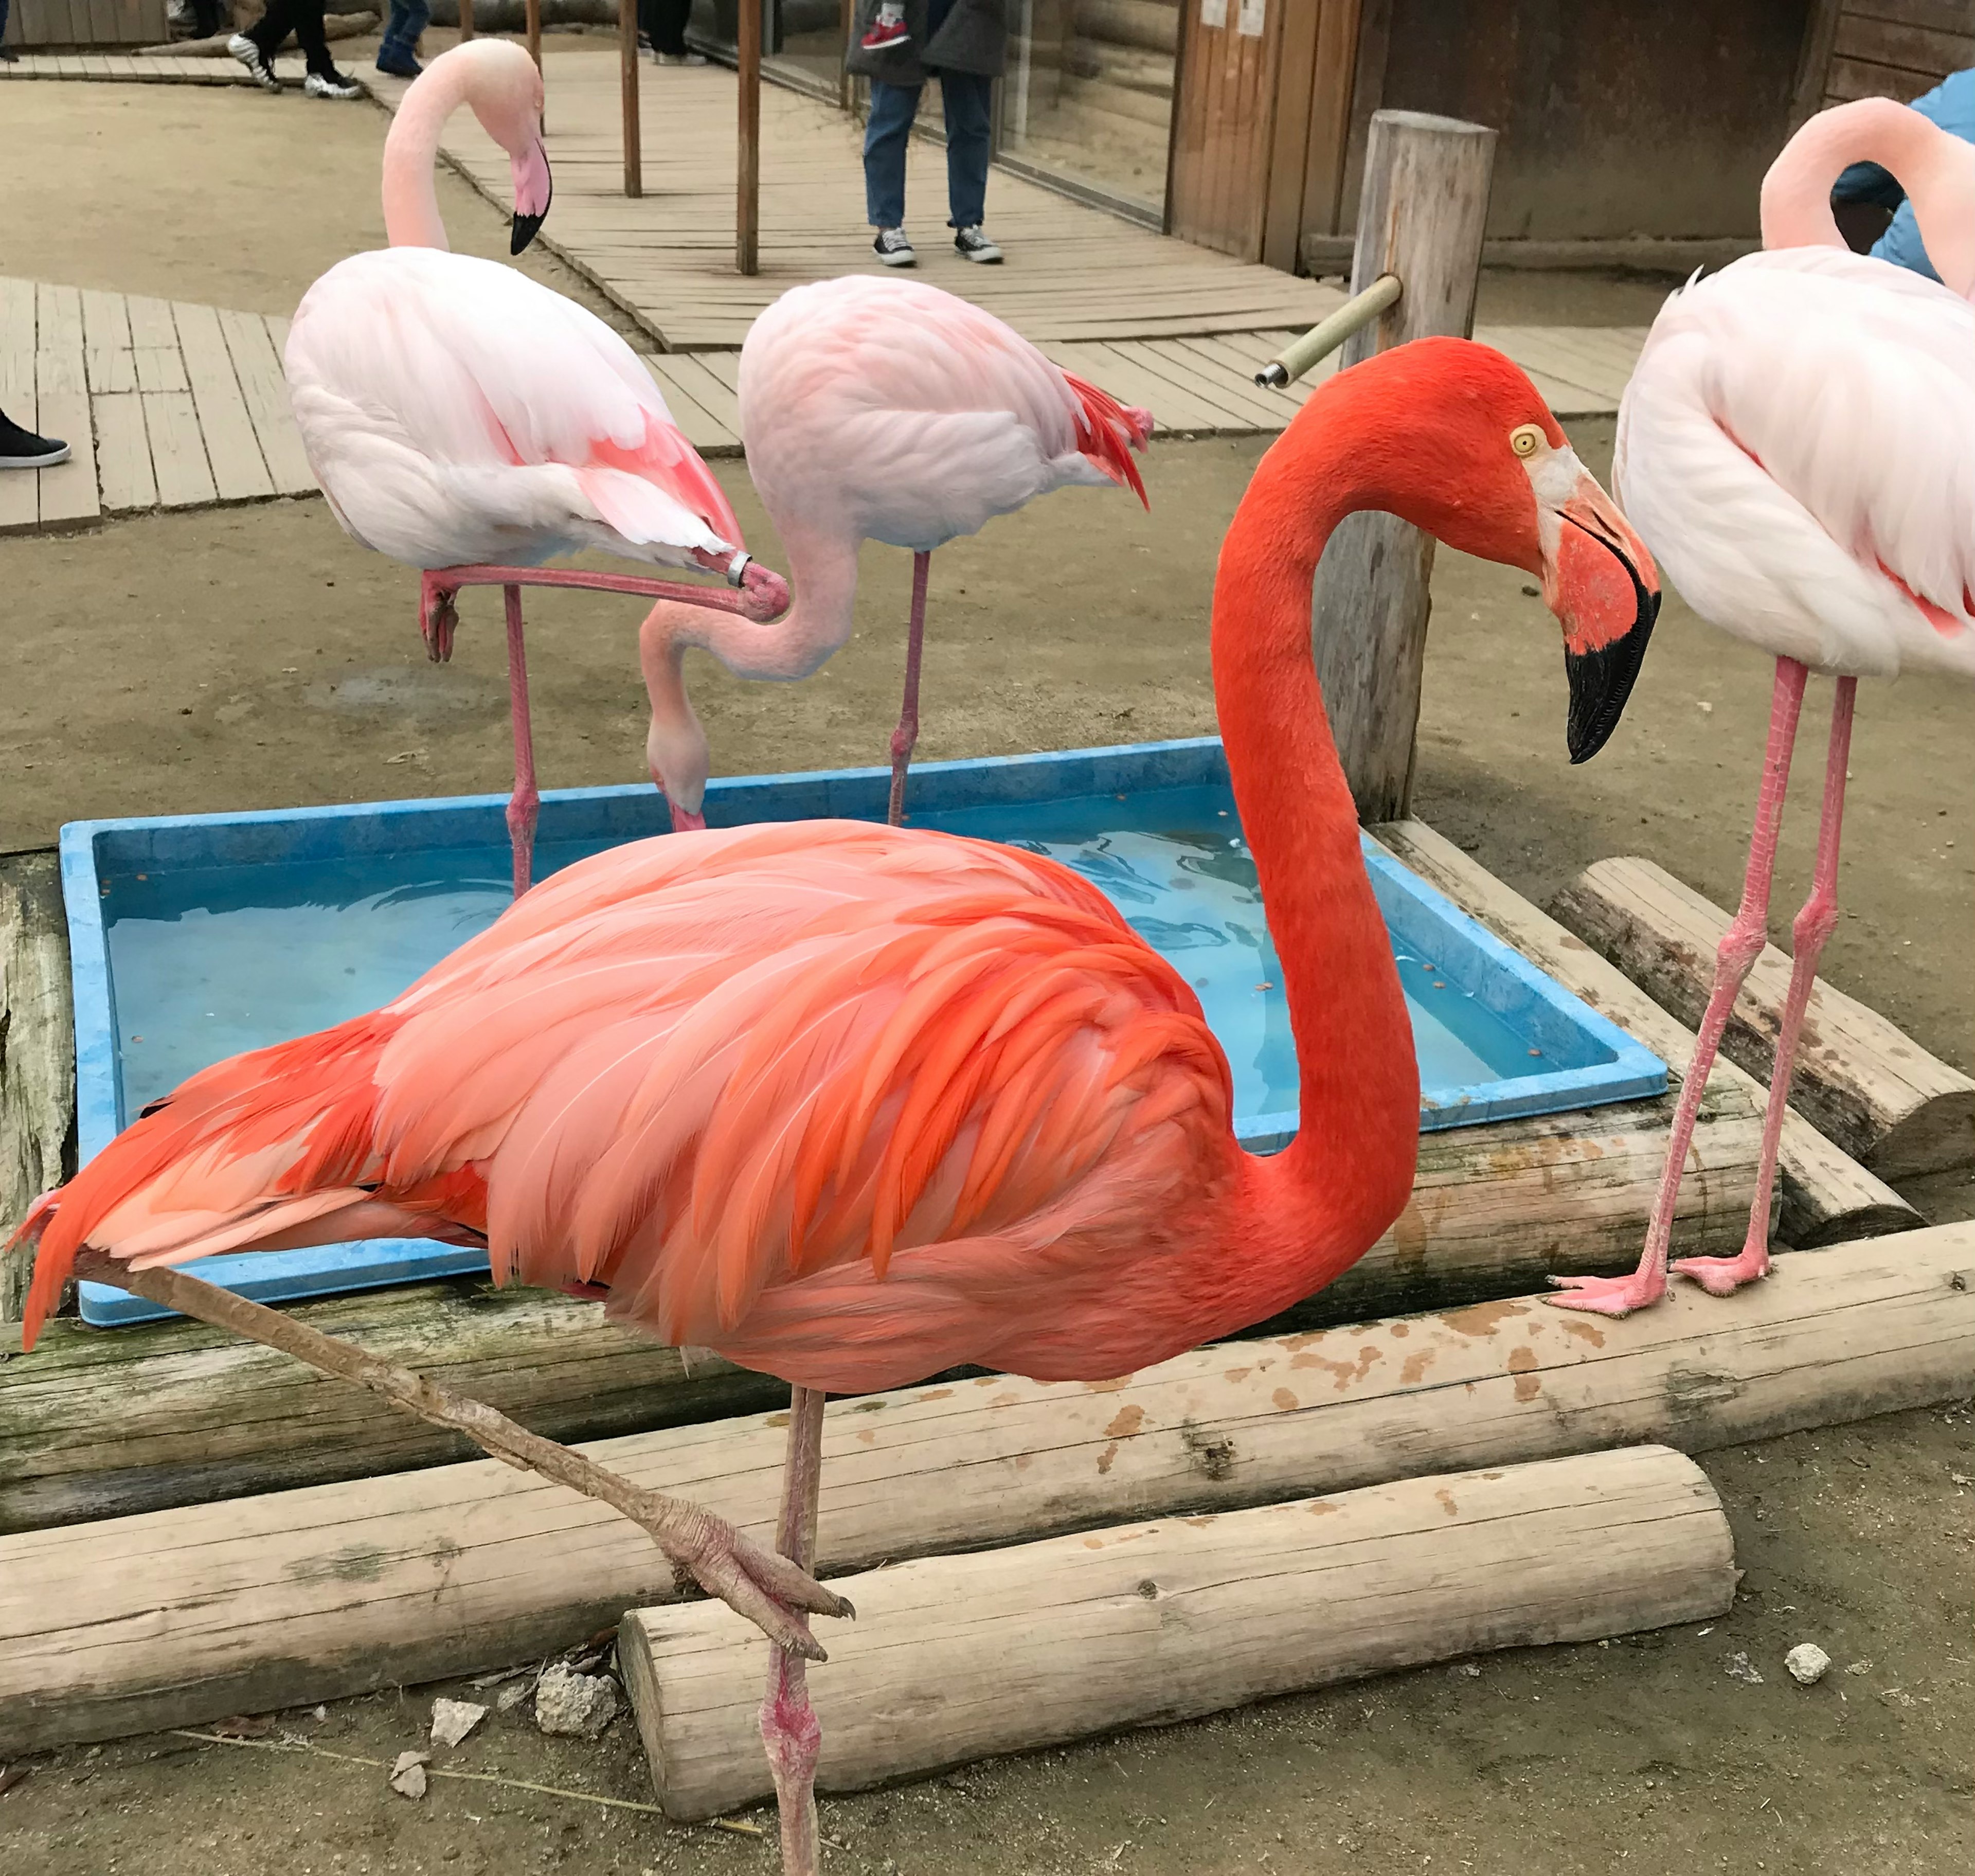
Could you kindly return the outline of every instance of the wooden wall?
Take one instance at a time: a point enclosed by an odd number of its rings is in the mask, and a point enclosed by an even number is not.
[[[52,47],[153,45],[163,43],[168,36],[165,0],[12,0],[5,43],[17,50]]]
[[[1975,67],[1975,0],[1819,0],[1814,11],[1798,96],[1796,116],[1800,119],[1818,109],[1863,97],[1882,96],[1907,102],[1931,89],[1950,72]]]

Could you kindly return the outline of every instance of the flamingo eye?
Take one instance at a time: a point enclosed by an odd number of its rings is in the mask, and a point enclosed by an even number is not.
[[[1542,427],[1535,424],[1526,424],[1517,427],[1510,432],[1510,440],[1512,449],[1517,457],[1526,458],[1533,455],[1544,445],[1546,436]]]

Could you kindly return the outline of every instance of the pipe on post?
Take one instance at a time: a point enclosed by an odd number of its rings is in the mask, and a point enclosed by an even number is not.
[[[1254,375],[1257,386],[1281,389],[1301,377],[1362,329],[1395,304],[1401,297],[1403,285],[1397,276],[1385,274],[1362,293],[1356,294],[1314,327],[1283,349],[1274,360]]]
[[[1405,817],[1409,812],[1434,545],[1430,536],[1388,514],[1367,513],[1349,516],[1333,535],[1314,581],[1313,635],[1316,666],[1341,763],[1362,820],[1371,824]],[[1420,337],[1471,336],[1497,133],[1480,125],[1411,111],[1375,112],[1368,139],[1351,284],[1356,304],[1388,275],[1404,285],[1379,315],[1361,320],[1342,344],[1340,368]]]
[[[638,29],[636,0],[619,0],[619,10],[624,195],[629,199],[642,196],[638,55]]]
[[[758,246],[761,63],[763,0],[739,0],[737,41],[739,87],[738,154],[736,268],[740,275],[751,276],[758,273]]]

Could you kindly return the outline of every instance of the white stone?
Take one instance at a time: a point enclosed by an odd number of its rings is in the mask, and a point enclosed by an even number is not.
[[[458,1746],[487,1714],[488,1710],[485,1706],[441,1697],[434,1700],[429,1736],[433,1744],[449,1748]]]
[[[408,1799],[418,1799],[425,1796],[427,1788],[427,1776],[425,1768],[430,1760],[430,1754],[416,1750],[408,1750],[400,1753],[388,1779],[392,1789]]]
[[[532,1697],[534,1690],[532,1678],[523,1678],[511,1682],[502,1687],[497,1697],[497,1705],[501,1713],[509,1713]]]
[[[1730,1657],[1725,1671],[1729,1677],[1750,1685],[1763,1684],[1763,1677],[1753,1664],[1746,1651],[1737,1651]]]
[[[578,1674],[560,1662],[546,1668],[535,1688],[535,1712],[537,1727],[544,1734],[598,1738],[616,1713],[617,1701],[615,1684],[606,1677]]]
[[[1819,1646],[1806,1641],[1793,1647],[1785,1657],[1785,1666],[1790,1674],[1800,1685],[1810,1686],[1818,1683],[1827,1672],[1832,1664],[1830,1656]]]

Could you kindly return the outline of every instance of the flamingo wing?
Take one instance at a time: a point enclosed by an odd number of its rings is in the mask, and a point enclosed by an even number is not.
[[[679,565],[693,549],[718,553],[739,543],[740,528],[721,485],[675,424],[659,390],[623,339],[584,309],[506,266],[434,249],[406,247],[351,256],[315,282],[297,310],[284,358],[293,406],[313,468],[346,527],[369,544],[415,565],[435,566],[492,557],[537,557],[589,544]]]
[[[1656,321],[1621,407],[1614,484],[1628,514],[1691,605],[1719,626],[1818,668],[1865,675],[1932,668],[1975,676],[1975,309],[1944,287],[1880,261],[1822,248],[1753,255],[1674,296]]]
[[[1049,1341],[1052,1309],[1158,1248],[1182,1201],[1233,1162],[1229,1071],[1189,987],[1087,881],[1037,856],[932,833],[826,821],[752,828],[619,848],[555,875],[381,1012],[204,1072],[93,1160],[37,1220],[36,1319],[84,1242],[143,1264],[175,1263],[213,1250],[418,1230],[487,1240],[496,1275],[541,1286],[609,1288],[611,1307],[674,1342],[702,1342],[833,1387],[897,1379]]]
[[[1123,483],[1145,498],[1130,453],[1150,436],[1151,417],[1070,376],[1004,323],[965,301],[919,283],[856,274],[791,289],[756,319],[743,348],[739,370],[740,417],[752,473],[773,510],[839,517],[859,534],[915,550],[936,547],[1066,483]]]

